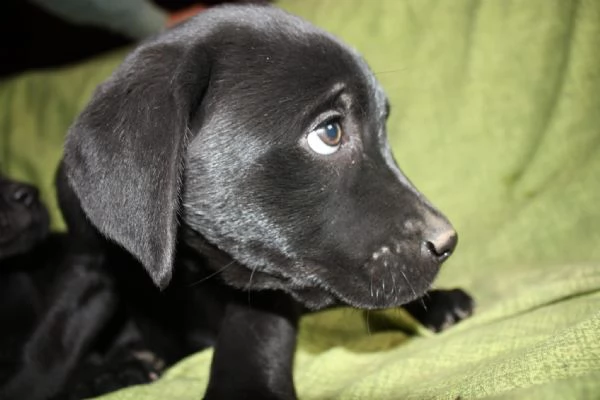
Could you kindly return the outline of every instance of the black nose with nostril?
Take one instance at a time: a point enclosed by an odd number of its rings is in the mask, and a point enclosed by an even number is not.
[[[426,241],[426,246],[430,253],[436,258],[438,262],[442,262],[446,260],[452,253],[456,247],[458,241],[458,237],[455,231],[452,230],[439,233],[434,237]]]
[[[24,205],[28,207],[32,206],[36,202],[38,198],[38,191],[35,187],[20,185],[14,188],[12,195],[12,200],[16,202]]]

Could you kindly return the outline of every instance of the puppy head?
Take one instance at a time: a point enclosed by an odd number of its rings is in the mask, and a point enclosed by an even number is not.
[[[389,108],[385,95],[361,56],[332,37],[302,20],[275,9],[259,7],[225,7],[200,14],[189,22],[140,46],[98,90],[71,130],[65,146],[65,166],[69,181],[89,219],[101,232],[139,258],[159,287],[168,285],[180,223],[236,262],[221,275],[229,285],[247,289],[280,289],[288,292],[313,309],[340,302],[362,308],[379,308],[400,305],[422,294],[430,285],[444,259],[452,252],[457,238],[448,221],[425,200],[403,175],[393,159],[386,136],[385,123]]]
[[[0,176],[0,260],[26,252],[43,239],[48,234],[49,220],[47,210],[39,201],[37,189],[29,185]]]

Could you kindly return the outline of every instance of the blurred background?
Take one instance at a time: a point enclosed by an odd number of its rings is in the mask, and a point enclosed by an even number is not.
[[[210,6],[225,3],[267,3],[260,0],[204,0],[200,2],[192,0],[3,0],[0,10],[0,78],[30,69],[58,66],[79,61],[112,49],[125,46],[183,20]]]

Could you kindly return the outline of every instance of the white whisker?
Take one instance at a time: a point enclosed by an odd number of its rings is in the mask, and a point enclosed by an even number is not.
[[[404,279],[411,290],[415,298],[417,298],[417,297],[416,293],[414,289],[407,278],[403,270],[401,269],[400,271]]]
[[[246,287],[246,289],[248,292],[248,303],[250,306],[251,301],[250,296],[251,298],[251,285],[254,274],[256,272],[257,266],[253,266],[255,267],[252,269],[248,283]]]
[[[189,285],[189,287],[191,287],[199,284],[221,273],[226,269],[235,263],[235,261],[232,261],[227,264],[218,270],[199,280]]]

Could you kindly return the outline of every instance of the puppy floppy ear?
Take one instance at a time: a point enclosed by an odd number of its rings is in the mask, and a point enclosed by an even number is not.
[[[89,220],[101,233],[127,250],[143,264],[157,286],[164,289],[170,281],[177,234],[177,222],[186,146],[191,134],[188,125],[208,83],[209,69],[208,57],[200,44],[193,44],[188,40],[166,40],[159,38],[144,44],[127,57],[123,63],[106,82],[97,88],[90,101],[69,131],[65,145],[64,164],[69,183]]]

